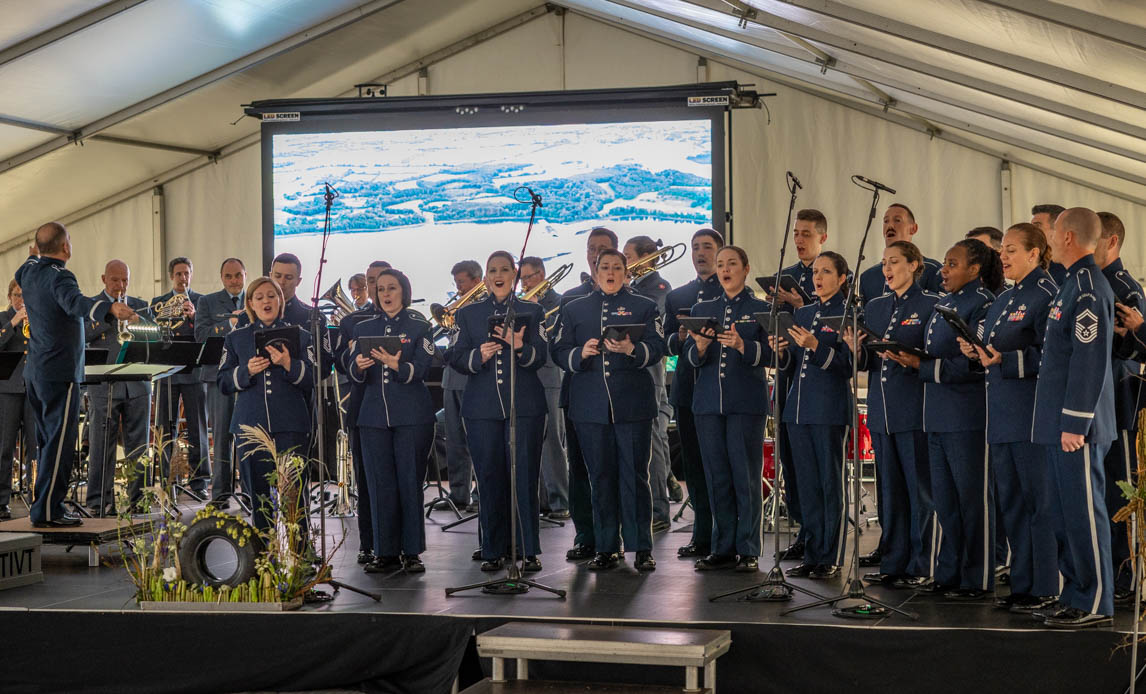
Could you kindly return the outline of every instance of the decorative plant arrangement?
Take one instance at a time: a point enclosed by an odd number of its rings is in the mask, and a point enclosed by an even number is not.
[[[142,489],[143,497],[135,507],[156,512],[155,517],[129,535],[121,533],[119,542],[129,576],[136,587],[136,600],[145,608],[176,607],[171,603],[229,604],[259,603],[291,610],[302,604],[305,595],[330,576],[329,558],[315,569],[309,559],[311,552],[301,530],[306,519],[300,487],[307,460],[291,451],[278,451],[271,436],[263,428],[244,426],[240,435],[241,449],[266,451],[275,460],[275,469],[269,476],[271,494],[269,514],[275,521],[270,530],[262,534],[245,520],[210,506],[198,511],[189,525],[185,525],[169,493],[173,481],[188,470],[185,451],[172,456],[168,477]],[[222,578],[212,575],[203,560],[208,545],[219,540],[228,543],[237,554],[238,567],[231,576]],[[156,432],[157,449],[162,447],[162,437]],[[128,509],[127,502],[118,507]]]
[[[1146,408],[1138,414],[1138,431],[1135,444],[1137,455],[1137,468],[1134,481],[1118,481],[1119,486],[1128,503],[1111,518],[1115,522],[1126,522],[1128,527],[1127,540],[1130,544],[1130,552],[1129,559],[1134,576],[1141,582],[1141,570],[1142,562],[1146,561],[1146,543],[1137,540],[1146,537],[1146,433],[1143,429],[1146,425]],[[1146,616],[1145,610],[1139,617],[1139,621]]]

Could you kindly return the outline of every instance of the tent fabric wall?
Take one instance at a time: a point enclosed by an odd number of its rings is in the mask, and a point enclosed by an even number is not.
[[[899,190],[897,196],[882,196],[878,216],[893,199],[907,203],[916,214],[921,232],[917,239],[927,256],[938,257],[972,226],[1002,224],[1005,203],[1016,220],[1026,219],[1032,202],[1057,201],[1066,205],[1083,204],[1117,212],[1133,231],[1146,223],[1145,208],[1024,167],[1012,166],[1012,195],[1004,201],[1000,176],[1002,160],[809,94],[709,60],[708,80],[737,80],[778,96],[768,98],[768,111],[740,110],[733,113],[734,241],[746,248],[757,271],[772,271],[788,201],[783,179],[785,170],[792,170],[805,184],[797,206],[819,208],[829,217],[829,244],[853,262],[871,197],[848,181],[851,173],[869,176]],[[552,13],[429,67],[430,94],[681,84],[697,81],[697,55],[575,13]],[[251,274],[261,271],[261,184],[259,147],[254,145],[165,185],[165,256],[188,255],[197,265],[196,289],[209,292],[215,288],[219,263],[228,255],[244,258]],[[104,262],[116,255],[132,264],[134,287],[165,278],[152,268],[151,195],[141,195],[71,226],[77,253],[71,264],[86,291],[97,291]],[[1139,275],[1146,267],[1146,244],[1129,243],[1127,264]],[[11,273],[26,255],[20,247],[0,256],[0,271]],[[391,95],[417,94],[418,78],[411,76],[391,84]],[[874,227],[864,266],[879,262],[882,244]],[[394,64],[363,65],[363,74],[382,74]]]

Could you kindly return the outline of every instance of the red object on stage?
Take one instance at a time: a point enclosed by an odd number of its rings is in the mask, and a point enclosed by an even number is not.
[[[866,424],[867,420],[867,413],[860,413],[858,419],[859,423],[858,428],[859,432],[860,456],[860,460],[864,462],[874,462],[874,452],[871,434]],[[847,459],[851,460],[855,459],[853,439],[849,431],[846,441],[846,451]]]
[[[763,442],[763,479],[770,481],[775,480],[775,443],[773,439],[765,439]]]

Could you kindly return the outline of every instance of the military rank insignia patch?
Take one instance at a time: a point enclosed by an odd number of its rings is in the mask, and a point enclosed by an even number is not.
[[[1088,344],[1094,341],[1098,335],[1098,328],[1099,322],[1096,315],[1089,309],[1084,309],[1077,317],[1075,323],[1075,337],[1080,343]]]

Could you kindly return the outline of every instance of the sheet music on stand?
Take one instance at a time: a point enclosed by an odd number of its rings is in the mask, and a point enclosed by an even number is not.
[[[152,381],[162,379],[181,371],[184,366],[178,365],[150,364],[141,363],[126,363],[122,364],[104,364],[86,365],[85,370],[85,384],[133,381]]]

